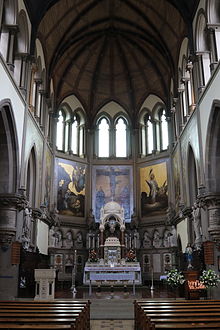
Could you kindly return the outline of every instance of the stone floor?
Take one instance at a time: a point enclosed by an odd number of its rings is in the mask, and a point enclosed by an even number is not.
[[[90,322],[91,330],[134,330],[134,308],[133,303],[135,299],[167,299],[172,299],[179,298],[179,293],[174,290],[171,290],[167,287],[163,285],[158,285],[152,290],[148,287],[139,287],[137,288],[134,296],[131,288],[127,288],[126,290],[119,288],[115,288],[111,289],[106,287],[99,290],[94,287],[92,293],[89,297],[88,288],[78,287],[74,299],[90,299],[91,303]],[[56,298],[70,299],[73,298],[71,290],[66,288],[65,290],[56,290]]]
[[[134,321],[132,320],[91,320],[90,324],[91,328],[91,330],[133,330],[134,328]]]

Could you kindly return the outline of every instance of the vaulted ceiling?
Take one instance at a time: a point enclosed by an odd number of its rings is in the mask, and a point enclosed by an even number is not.
[[[152,93],[157,95],[167,102],[169,95],[170,81],[177,78],[177,67],[179,50],[183,38],[191,35],[191,22],[199,0],[84,0],[25,0],[26,4],[34,29],[34,35],[40,39],[43,46],[48,72],[47,71],[48,81],[53,78],[56,99],[57,103],[70,94],[75,94],[80,100],[91,118],[95,116],[99,108],[110,100],[115,100],[126,108],[132,119],[147,96]]]

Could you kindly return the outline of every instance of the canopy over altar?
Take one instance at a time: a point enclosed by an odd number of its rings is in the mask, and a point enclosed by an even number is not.
[[[99,227],[100,233],[99,258],[94,257],[95,250],[91,251],[93,256],[90,255],[89,259],[86,263],[84,270],[84,284],[88,284],[90,287],[90,295],[91,291],[92,285],[133,285],[133,292],[135,292],[135,284],[141,284],[141,271],[140,264],[136,259],[134,251],[129,251],[130,255],[130,258],[125,258],[125,250],[124,233],[125,229],[124,212],[123,207],[113,201],[106,204],[100,211],[100,223]]]

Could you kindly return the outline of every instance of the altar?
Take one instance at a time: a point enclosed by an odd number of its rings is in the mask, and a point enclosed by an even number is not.
[[[89,293],[91,296],[92,290],[92,286],[118,286],[133,285],[133,294],[135,294],[135,285],[141,284],[141,270],[139,262],[133,263],[128,262],[123,265],[118,264],[113,266],[109,265],[102,265],[98,263],[90,264],[92,263],[86,263],[84,270],[84,278],[83,283],[89,285]]]
[[[142,283],[141,278],[141,270],[140,263],[136,261],[136,257],[128,261],[125,257],[125,251],[124,232],[125,228],[124,215],[124,209],[116,202],[113,201],[106,204],[100,211],[100,224],[99,226],[100,234],[99,259],[91,255],[85,265],[83,282],[85,285],[89,285],[89,293],[91,296],[92,290],[92,286],[122,286],[133,285],[133,294],[135,294],[135,285]],[[93,249],[89,252],[97,254]],[[105,230],[109,235],[104,234]]]

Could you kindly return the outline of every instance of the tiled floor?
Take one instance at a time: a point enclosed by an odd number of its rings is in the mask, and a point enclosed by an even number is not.
[[[90,324],[91,326],[91,330],[133,330],[134,328],[134,322],[131,320],[91,320]]]

